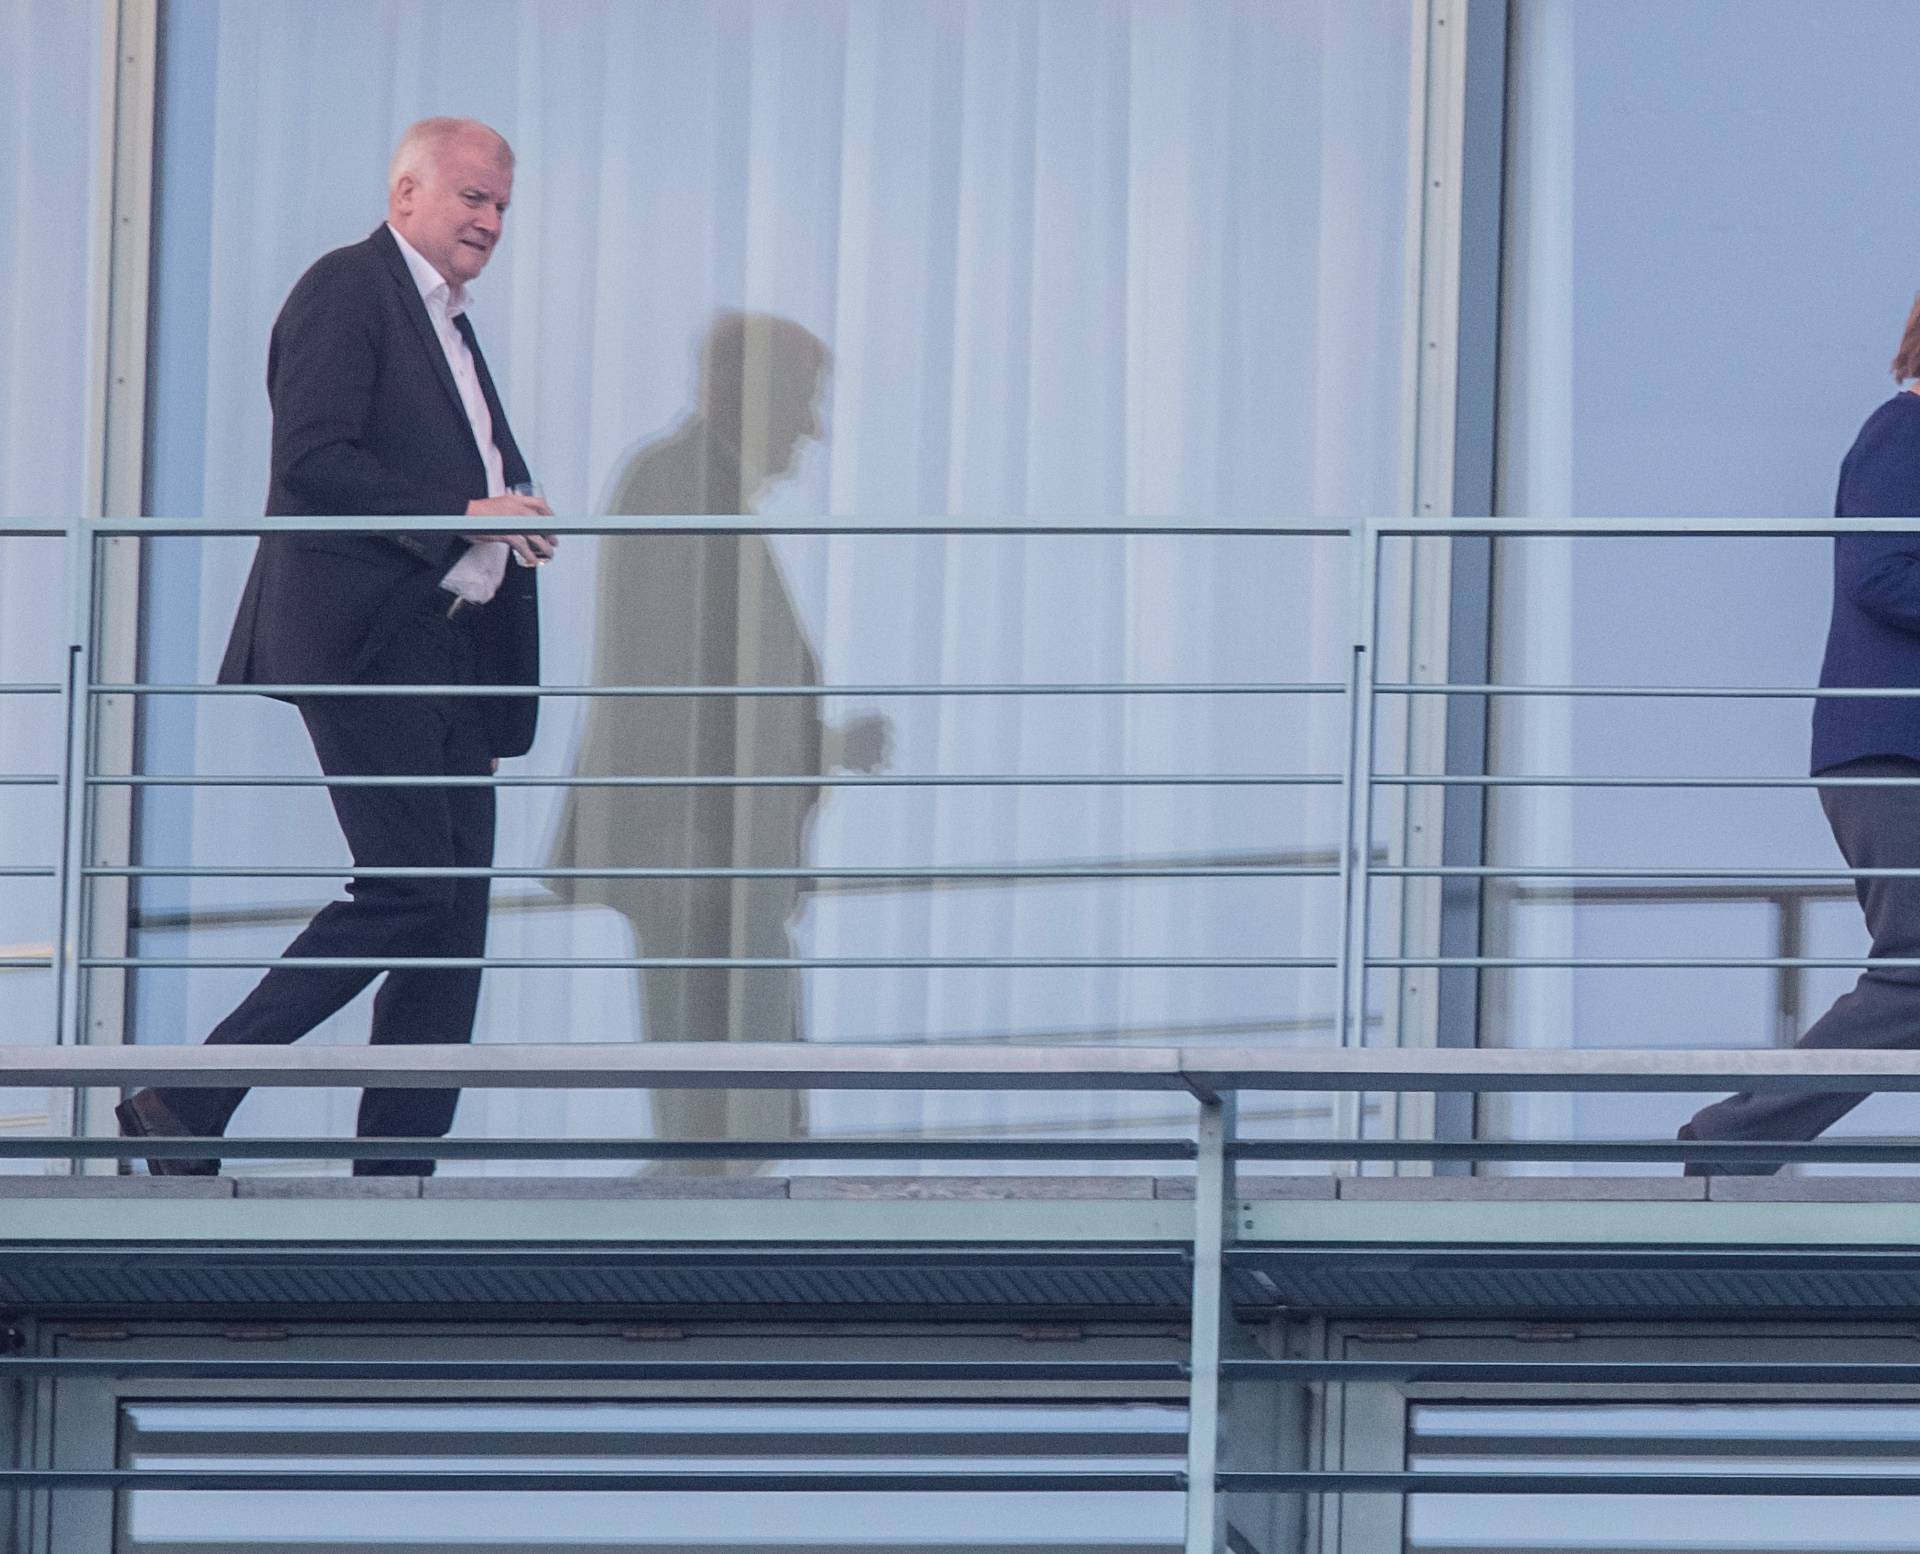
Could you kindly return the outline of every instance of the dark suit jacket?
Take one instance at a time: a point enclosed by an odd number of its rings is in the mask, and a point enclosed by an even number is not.
[[[487,494],[485,469],[444,353],[400,248],[384,224],[365,241],[324,254],[298,281],[275,322],[269,351],[268,390],[273,413],[271,476],[266,512],[269,516],[456,515]],[[379,534],[278,534],[261,538],[219,676],[222,684],[353,684],[407,613],[426,606],[467,543],[453,532],[391,531]],[[534,570],[510,564],[498,594],[473,618],[480,683],[533,685],[538,679],[538,620]],[[532,743],[537,705],[533,697],[502,697],[484,703],[495,755],[521,755]],[[484,359],[470,332],[468,338],[509,486],[529,477]]]
[[[1920,688],[1920,534],[1841,536],[1835,540],[1833,612],[1820,680],[1822,687],[1888,686]],[[1842,465],[1835,510],[1837,517],[1920,517],[1920,395],[1901,391],[1870,415]],[[1811,767],[1815,774],[1861,757],[1893,755],[1920,760],[1920,699],[1824,698],[1815,702]]]

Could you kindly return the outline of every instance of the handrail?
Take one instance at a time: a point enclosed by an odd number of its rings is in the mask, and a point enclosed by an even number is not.
[[[1920,1090],[1920,1052],[1841,1049],[1811,1051],[1333,1048],[1296,1050],[1232,1046],[1156,1047],[864,1045],[830,1043],[662,1042],[384,1046],[363,1048],[198,1046],[106,1047],[0,1046],[0,1086],[167,1084],[184,1086],[554,1088],[789,1088],[914,1090],[1026,1089],[1102,1091],[1184,1091],[1201,1098],[1237,1091],[1718,1091],[1728,1089]]]
[[[80,519],[0,525],[0,533],[66,539],[74,602],[69,684],[0,685],[0,690],[66,693],[72,770],[63,778],[7,777],[0,783],[59,782],[68,804],[61,866],[7,866],[7,875],[52,875],[60,886],[62,925],[53,939],[59,1040],[77,1048],[86,993],[97,975],[148,969],[255,968],[281,962],[282,957],[105,954],[88,943],[95,890],[118,877],[239,875],[250,871],[93,861],[79,844],[101,795],[177,787],[266,788],[455,786],[481,783],[506,788],[962,788],[1340,788],[1347,815],[1327,868],[1262,868],[1231,872],[1337,879],[1341,903],[1338,942],[1317,955],[1101,954],[1066,957],[993,955],[720,957],[706,956],[407,958],[415,966],[481,965],[532,970],[642,967],[682,968],[1015,969],[1038,968],[1334,971],[1340,991],[1333,1058],[1346,1062],[1364,1040],[1368,975],[1373,972],[1581,967],[1770,969],[1789,984],[1798,971],[1819,967],[1906,966],[1909,960],[1805,955],[1795,934],[1772,957],[1520,956],[1376,952],[1368,929],[1378,884],[1474,876],[1498,880],[1506,872],[1490,866],[1393,862],[1374,856],[1375,796],[1426,788],[1478,792],[1500,789],[1795,789],[1817,785],[1806,775],[1684,776],[1392,771],[1375,768],[1372,731],[1380,698],[1389,696],[1920,697],[1920,687],[1584,686],[1404,682],[1384,677],[1375,657],[1381,543],[1430,537],[1574,538],[1695,537],[1809,538],[1864,533],[1920,533],[1920,520],[1767,518],[1414,519],[1390,516],[1332,520],[1223,515],[1195,522],[1165,516],[881,515],[847,518],[764,519],[745,515],[585,516],[552,518],[548,526],[561,533],[843,536],[1308,539],[1347,545],[1355,583],[1347,673],[1322,680],[1219,682],[810,686],[580,685],[498,688],[503,693],[541,697],[810,696],[1335,696],[1344,700],[1349,737],[1341,770],[1310,772],[996,772],[570,775],[520,772],[493,778],[374,777],[99,770],[89,760],[96,706],[106,697],[258,695],[263,687],[147,683],[95,677],[92,667],[96,541],[118,537],[251,536],[292,533],[364,534],[386,530],[471,533],[471,517],[287,517]],[[1357,1069],[1311,1069],[1297,1053],[1284,1072],[1238,1071],[1221,1058],[1203,1081],[1216,1089],[1567,1088],[1721,1088],[1729,1079],[1788,1082],[1741,1066],[1768,1054],[1699,1054],[1689,1074],[1639,1064],[1614,1074],[1579,1066],[1598,1054],[1569,1054],[1576,1066],[1555,1070],[1542,1053],[1485,1055],[1498,1073],[1450,1069],[1418,1056],[1399,1069],[1390,1054],[1368,1054]],[[664,1044],[647,1044],[645,1061],[598,1083],[636,1083],[631,1074],[649,1074],[648,1083],[835,1085],[843,1058],[816,1055],[827,1043],[806,1043],[806,1065],[787,1070],[788,1046],[735,1045],[720,1064],[710,1048],[699,1049],[712,1074],[699,1082],[675,1078]],[[1075,877],[1067,867],[969,865],[943,868],[609,870],[608,877],[805,878],[822,884],[840,877],[893,885],[951,879],[1002,881]],[[1893,1070],[1851,1067],[1837,1055],[1798,1060],[1826,1066],[1826,1079],[1859,1087],[1904,1088],[1910,1083]],[[250,1083],[272,1084],[268,1066],[297,1083],[320,1083],[305,1051],[253,1054]],[[599,871],[575,864],[556,871],[530,868],[477,871],[505,878],[586,877]],[[486,1057],[441,1058],[462,1084],[486,1084]],[[313,687],[324,694],[428,694],[444,687]],[[1160,870],[1119,866],[1085,873],[1087,879],[1147,877]],[[1200,1069],[1161,1074],[1156,1086],[1195,1088]],[[1228,876],[1227,869],[1167,867],[1162,878]],[[185,1057],[143,1050],[139,1060],[156,1073]],[[1876,871],[1838,870],[1820,874],[1827,880],[1858,879]],[[1812,1084],[1820,1076],[1804,1067],[1786,1075],[1795,1084]],[[1778,1000],[1784,1018],[1799,1007],[1790,987]],[[460,694],[495,694],[495,687],[458,687]],[[542,1049],[531,1046],[514,1050],[531,1062]],[[275,868],[262,874],[336,873]],[[1872,786],[1903,786],[1903,779],[1874,779]],[[1034,1085],[1038,1071],[1008,1082]],[[1899,1061],[1884,1055],[1863,1059],[1869,1064]],[[367,1054],[367,1064],[388,1060],[386,1054]]]

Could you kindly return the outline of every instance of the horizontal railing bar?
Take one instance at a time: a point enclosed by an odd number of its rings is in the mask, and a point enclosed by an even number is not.
[[[1287,864],[993,865],[966,866],[662,867],[640,866],[577,867],[573,866],[362,866],[346,863],[329,866],[193,866],[179,865],[87,866],[81,872],[88,877],[236,878],[354,878],[643,879],[985,880],[1028,879],[1337,878],[1338,867]]]
[[[165,682],[92,683],[86,689],[94,695],[211,696],[254,695],[354,697],[429,696],[439,697],[644,698],[723,698],[1110,696],[1342,695],[1347,687],[1337,682],[1244,682],[1202,683],[1100,682],[969,684],[635,685],[598,685],[350,684],[224,684]]]
[[[657,775],[635,776],[487,775],[178,775],[174,774],[90,775],[86,784],[99,788],[156,787],[221,788],[226,787],[424,788],[719,789],[787,788],[1200,787],[1338,786],[1345,780],[1336,774],[885,774],[816,773],[771,775]]]
[[[1600,1385],[1849,1386],[1858,1384],[1920,1386],[1920,1363],[1697,1361],[1693,1362],[1340,1360],[1336,1359],[1230,1359],[1222,1362],[1222,1378],[1243,1382],[1519,1385]]]
[[[527,1470],[523,1469],[292,1470],[164,1469],[0,1469],[0,1492],[34,1489],[85,1489],[148,1493],[158,1491],[448,1492],[569,1493],[822,1493],[826,1492],[1001,1493],[1177,1493],[1186,1487],[1186,1475],[1178,1471],[866,1471],[828,1470],[744,1471]]]
[[[1479,1495],[1612,1495],[1776,1497],[1920,1496],[1920,1471],[1910,1475],[1867,1474],[1679,1473],[1555,1472],[1345,1471],[1231,1472],[1216,1476],[1220,1492],[1241,1494],[1360,1493]]]
[[[968,515],[792,518],[707,514],[558,516],[542,516],[542,533],[591,535],[650,534],[909,536],[1216,536],[1349,538],[1355,529],[1353,522],[1216,515],[1195,522],[1164,516],[1016,516]],[[90,537],[174,537],[295,533],[377,535],[388,532],[511,533],[510,527],[476,523],[472,516],[393,515],[265,516],[79,519],[47,532],[60,535],[77,528]],[[1871,532],[1898,528],[1898,520],[1875,521]]]
[[[1774,884],[1789,886],[1804,882],[1829,882],[1860,878],[1895,878],[1920,877],[1920,867],[1820,867],[1755,869],[1698,867],[1565,866],[1539,865],[1515,866],[1489,865],[1378,865],[1369,870],[1375,877],[1446,877],[1508,879],[1661,881],[1668,880],[1749,883],[1762,887]]]
[[[228,684],[181,682],[92,682],[85,688],[94,695],[217,696],[244,695],[362,697],[420,696],[451,697],[724,698],[1119,696],[1342,695],[1347,687],[1335,682],[1102,682],[935,684],[611,685],[338,684],[305,682]],[[1854,699],[1895,700],[1920,697],[1920,687],[1813,687],[1597,686],[1422,682],[1376,684],[1376,694],[1699,699]],[[65,689],[59,684],[0,686],[0,694],[57,695]]]
[[[1857,892],[1843,880],[1830,882],[1766,883],[1730,881],[1717,884],[1672,883],[1660,886],[1574,882],[1561,886],[1530,884],[1505,887],[1507,895],[1516,903],[1615,905],[1669,904],[1678,902],[1718,905],[1854,903]]]
[[[264,1137],[220,1138],[216,1151],[225,1158],[315,1160],[414,1158],[520,1161],[760,1160],[999,1161],[1188,1161],[1197,1151],[1189,1139],[1007,1140],[892,1139],[688,1140],[577,1138],[472,1139]],[[1305,1139],[1301,1140],[1241,1140],[1227,1146],[1231,1157],[1251,1161],[1452,1161],[1665,1163],[1687,1161],[1902,1163],[1920,1162],[1920,1140],[1706,1141],[1701,1142],[1604,1140],[1478,1141]],[[85,1138],[0,1135],[0,1159],[100,1159],[195,1158],[210,1152],[205,1138]]]
[[[0,1047],[0,1085],[338,1085],[398,1087],[453,1083],[468,1088],[651,1088],[688,1082],[697,1087],[788,1088],[917,1088],[931,1080],[934,1088],[1089,1088],[1075,1062],[1087,1049],[1036,1046],[1009,1048],[856,1047],[825,1043],[696,1043],[398,1046],[364,1048],[195,1046],[159,1047]],[[1181,1090],[1187,1088],[1170,1048],[1101,1048],[1099,1088]]]
[[[1825,776],[1739,776],[1705,777],[1636,775],[1609,776],[1466,774],[1375,774],[1369,779],[1376,785],[1401,787],[1542,788],[1721,789],[1861,788],[1920,788],[1920,777],[1885,778]]]
[[[121,1492],[200,1491],[404,1492],[807,1493],[839,1492],[992,1493],[1177,1493],[1186,1489],[1186,1475],[1178,1470],[969,1472],[957,1471],[688,1471],[471,1469],[393,1470],[145,1469],[0,1469],[0,1491],[65,1488]],[[1523,1473],[1337,1470],[1220,1473],[1215,1480],[1219,1492],[1245,1494],[1357,1493],[1570,1495],[1574,1494],[1765,1497],[1887,1497],[1920,1495],[1920,1474],[1636,1473]]]
[[[1825,969],[1852,970],[1920,967],[1920,957],[1579,957],[1436,956],[1432,957],[1370,957],[1367,965],[1372,968],[1386,969],[1443,968],[1524,969]]]
[[[1331,957],[1135,956],[1089,957],[939,956],[907,957],[729,957],[725,956],[597,957],[227,957],[101,956],[79,957],[74,963],[84,969],[219,969],[312,968],[373,970],[412,969],[570,970],[695,969],[736,970],[813,969],[856,970],[1001,969],[1150,969],[1331,970],[1338,965]]]
[[[1920,1090],[1920,1051],[1880,1049],[1756,1050],[1477,1048],[1276,1048],[1226,1045],[1170,1047],[792,1042],[534,1043],[530,1044],[327,1046],[0,1046],[0,1086],[143,1085],[207,1086],[553,1088],[708,1088],[1162,1090],[1208,1095],[1229,1091],[1523,1091]]]
[[[0,682],[0,696],[58,696],[64,694],[65,686],[57,682]]]
[[[50,878],[56,875],[57,871],[53,866],[30,865],[0,865],[0,877],[19,878],[39,877]]]
[[[1098,957],[932,956],[911,957],[645,957],[495,957],[89,956],[74,962],[84,969],[155,970],[305,968],[388,971],[393,969],[574,970],[640,970],[651,969],[765,970],[800,969],[850,970],[1011,969],[1044,970],[1333,970],[1340,964],[1332,957],[1263,957],[1130,955]],[[1631,970],[1920,969],[1920,957],[1513,957],[1489,956],[1374,957],[1367,959],[1369,969]],[[36,960],[9,962],[14,965],[42,965]]]
[[[1902,699],[1920,697],[1920,687],[1845,686],[1841,687],[1665,686],[1434,682],[1376,684],[1374,691],[1380,694],[1631,698],[1732,699]]]
[[[1901,518],[1829,518],[1778,517],[1702,518],[1693,517],[1463,518],[1430,519],[1394,516],[1354,520],[1353,527],[1386,537],[1465,536],[1549,538],[1601,538],[1723,536],[1770,539],[1823,537],[1851,534],[1887,534],[1920,533],[1920,520]]]
[[[1708,1161],[1890,1163],[1920,1163],[1920,1139],[1848,1139],[1801,1141],[1716,1141],[1560,1139],[1532,1140],[1238,1140],[1228,1145],[1228,1154],[1243,1160],[1362,1161],[1650,1162]]]
[[[1382,537],[1453,537],[1606,538],[1719,535],[1762,539],[1813,538],[1838,535],[1920,533],[1920,519],[1882,518],[1738,517],[1423,518],[1395,515],[1355,518],[1339,522],[1216,515],[1198,523],[1165,516],[955,515],[771,519],[752,515],[601,515],[542,517],[544,532],[593,534],[666,533],[875,535],[1229,535],[1349,538],[1371,532]],[[472,516],[412,515],[299,516],[21,519],[0,534],[51,538],[77,531],[89,537],[247,535],[275,533],[509,532],[489,525],[477,529]]]
[[[536,1382],[683,1382],[742,1381],[786,1384],[829,1382],[878,1383],[892,1382],[961,1383],[1017,1381],[1178,1384],[1188,1378],[1188,1366],[1177,1360],[884,1361],[702,1360],[305,1360],[205,1358],[118,1358],[51,1356],[0,1356],[0,1379],[101,1378],[145,1381],[195,1379],[233,1380],[523,1383]]]
[[[56,774],[0,774],[0,786],[58,786],[62,779]]]
[[[1194,1142],[1180,1139],[1022,1140],[883,1139],[693,1140],[565,1138],[456,1139],[222,1137],[216,1150],[230,1159],[404,1159],[549,1161],[734,1160],[800,1160],[1187,1161],[1196,1157]],[[120,1159],[204,1157],[210,1151],[205,1138],[60,1138],[0,1135],[0,1159]]]

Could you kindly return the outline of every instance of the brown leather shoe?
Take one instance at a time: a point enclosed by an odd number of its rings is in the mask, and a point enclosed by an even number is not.
[[[199,1137],[170,1110],[153,1089],[142,1089],[114,1108],[123,1137]],[[148,1157],[146,1162],[149,1174],[155,1176],[211,1176],[219,1174],[220,1162],[217,1158]]]

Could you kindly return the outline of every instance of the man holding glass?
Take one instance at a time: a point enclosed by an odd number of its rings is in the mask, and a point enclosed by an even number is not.
[[[261,539],[219,677],[221,682],[264,685],[536,685],[539,676],[535,569],[555,552],[550,534],[496,532],[551,511],[530,480],[467,315],[468,290],[499,242],[513,182],[513,153],[502,136],[473,120],[431,118],[411,127],[390,164],[388,220],[364,241],[322,256],[297,283],[274,324],[267,368],[273,423],[268,516],[467,515],[487,521],[488,531],[281,532]],[[207,1038],[213,1044],[289,1043],[309,1032],[383,974],[379,962],[483,955],[490,883],[485,877],[357,877],[288,947],[287,958],[367,961],[371,966],[276,965]],[[375,695],[285,694],[299,710],[326,776],[484,776],[531,746],[538,701],[530,696]],[[328,792],[357,867],[482,868],[492,863],[495,796],[490,786],[333,786]],[[373,1003],[374,1044],[470,1041],[480,985],[479,969],[391,967]],[[179,1088],[139,1090],[116,1109],[125,1136],[219,1136],[246,1090]],[[442,1137],[453,1122],[457,1090],[367,1090],[357,1119],[360,1137]],[[432,1159],[357,1160],[356,1175],[431,1175]],[[217,1159],[149,1159],[153,1174],[215,1174]]]

